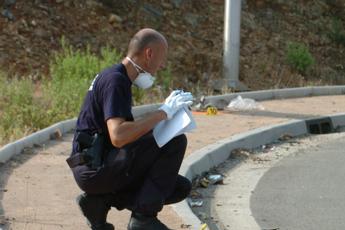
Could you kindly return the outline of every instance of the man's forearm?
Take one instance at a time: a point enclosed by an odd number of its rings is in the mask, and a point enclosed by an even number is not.
[[[167,117],[165,112],[160,110],[150,113],[143,117],[135,121],[126,121],[122,123],[119,126],[115,131],[114,129],[114,135],[116,138],[116,147],[121,147],[136,140],[153,129],[155,125],[161,121],[166,119]]]

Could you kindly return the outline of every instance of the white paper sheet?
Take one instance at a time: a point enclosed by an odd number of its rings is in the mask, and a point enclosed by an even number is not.
[[[162,147],[174,137],[189,131],[196,128],[196,124],[194,119],[189,109],[184,107],[185,108],[180,109],[170,120],[166,120],[162,121],[155,126],[153,130],[153,135],[159,147]]]

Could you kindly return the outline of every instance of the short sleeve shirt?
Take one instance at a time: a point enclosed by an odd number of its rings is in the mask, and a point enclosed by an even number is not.
[[[128,121],[133,121],[132,108],[132,104],[131,81],[128,76],[125,66],[122,64],[117,64],[97,74],[90,87],[87,93],[78,118],[76,127],[76,131],[83,131],[92,134],[96,132],[100,132],[105,133],[109,143],[110,143],[106,122],[109,118],[118,117],[123,118]],[[74,140],[73,143],[73,152],[77,152],[77,146]]]

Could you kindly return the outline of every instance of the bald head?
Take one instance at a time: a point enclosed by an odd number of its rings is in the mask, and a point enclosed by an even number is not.
[[[149,28],[145,28],[137,32],[130,41],[128,48],[128,56],[135,56],[139,54],[147,47],[153,44],[163,43],[163,44],[167,45],[167,42],[165,38],[162,34],[155,30]]]

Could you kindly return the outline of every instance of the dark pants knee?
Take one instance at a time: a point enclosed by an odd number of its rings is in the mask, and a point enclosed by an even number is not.
[[[165,204],[170,204],[177,203],[183,200],[189,195],[192,188],[192,184],[191,183],[187,178],[180,175],[178,175],[176,182],[175,188],[172,194],[165,200]]]
[[[189,194],[190,188],[190,182],[186,179],[177,175],[183,160],[187,144],[187,139],[185,135],[180,135],[171,140],[166,145],[159,149],[159,152],[153,164],[149,165],[147,174],[145,173],[143,184],[142,184],[136,197],[137,205],[137,211],[144,213],[156,213],[160,211],[168,199],[168,203],[175,203],[184,199]],[[134,167],[133,173],[138,175],[138,171]],[[141,162],[145,162],[145,157],[141,156],[143,158]],[[145,154],[153,154],[149,152]]]

